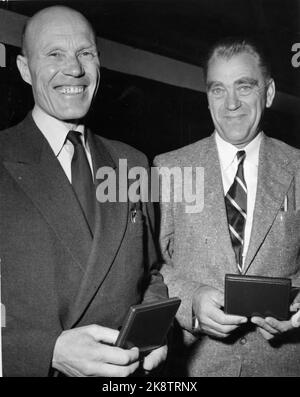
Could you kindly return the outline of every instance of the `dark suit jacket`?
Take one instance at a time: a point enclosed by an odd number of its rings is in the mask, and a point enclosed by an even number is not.
[[[97,203],[96,228],[93,239],[72,189],[71,185],[48,143],[34,123],[30,114],[19,125],[0,133],[0,253],[2,272],[2,302],[6,308],[6,326],[3,330],[3,376],[49,376],[53,349],[57,338],[63,330],[91,324],[96,324],[117,329],[121,325],[129,306],[145,300],[156,299],[167,296],[166,288],[158,271],[158,264],[153,235],[153,209],[149,204],[126,202]],[[129,167],[140,166],[147,167],[147,161],[144,155],[125,144],[94,136],[89,132],[90,145],[95,173],[99,167],[106,166],[114,168],[117,174],[119,159],[127,159]],[[135,222],[131,221],[131,213],[137,209]]]

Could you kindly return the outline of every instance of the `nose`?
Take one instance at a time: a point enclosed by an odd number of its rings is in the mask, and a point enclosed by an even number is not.
[[[69,57],[66,61],[63,68],[63,72],[66,76],[67,75],[74,77],[79,77],[83,75],[84,74],[84,70],[82,65],[76,56],[71,56],[73,57]]]
[[[241,104],[241,103],[237,94],[235,90],[233,89],[228,91],[227,92],[227,93],[225,101],[225,107],[229,110],[235,110],[239,108]]]

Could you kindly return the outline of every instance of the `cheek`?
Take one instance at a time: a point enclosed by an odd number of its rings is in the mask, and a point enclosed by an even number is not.
[[[97,88],[99,84],[100,78],[100,74],[99,70],[95,67],[93,67],[86,70],[86,73],[90,80],[91,84],[93,88]]]
[[[258,123],[260,120],[262,113],[262,109],[261,105],[259,101],[255,101],[255,102],[250,104],[249,107],[249,113],[251,118],[253,122],[253,123],[258,124]]]
[[[253,98],[249,98],[249,100],[247,101],[245,101],[245,107],[246,105],[249,112],[250,113],[254,115],[260,115],[262,112],[262,110],[264,107],[265,106],[263,98],[262,98],[259,96],[254,96]]]
[[[209,101],[209,109],[211,113],[213,119],[218,119],[220,117],[221,111],[221,104],[218,103],[214,101]]]
[[[38,69],[37,70],[35,74],[35,85],[37,90],[43,92],[48,91],[51,87],[51,82],[54,77],[57,73],[57,70],[53,67],[42,67]]]

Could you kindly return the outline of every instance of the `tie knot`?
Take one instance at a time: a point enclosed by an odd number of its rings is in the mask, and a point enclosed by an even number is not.
[[[239,150],[241,151],[237,151],[237,158],[239,163],[240,163],[244,160],[246,156],[246,152],[243,150]]]
[[[80,132],[72,130],[71,130],[68,132],[67,139],[68,140],[75,146],[79,144],[80,145],[82,145],[81,134]]]

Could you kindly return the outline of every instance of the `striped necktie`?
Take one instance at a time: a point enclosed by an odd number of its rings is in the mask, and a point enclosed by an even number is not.
[[[244,239],[244,233],[246,221],[247,209],[247,188],[244,176],[243,164],[246,156],[246,152],[242,150],[237,152],[238,166],[235,178],[225,197],[225,203],[226,207],[229,230],[233,248],[235,252],[236,261],[239,272],[243,273],[243,258],[242,258]]]

